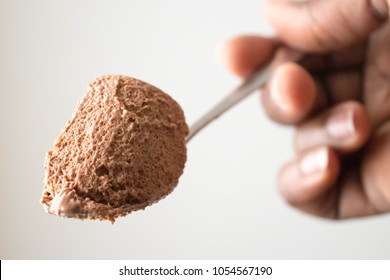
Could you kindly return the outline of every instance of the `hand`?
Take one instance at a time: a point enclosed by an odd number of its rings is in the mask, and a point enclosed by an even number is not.
[[[234,73],[244,77],[267,62],[278,47],[282,44],[306,53],[303,63],[282,63],[274,70],[272,79],[264,90],[262,96],[264,107],[271,119],[281,123],[294,125],[296,129],[295,143],[296,157],[282,168],[278,180],[280,191],[283,196],[290,204],[303,211],[319,216],[336,219],[364,216],[390,212],[390,25],[388,20],[390,1],[380,0],[317,0],[301,2],[282,0],[273,0],[266,3],[266,14],[277,32],[278,38],[266,38],[251,36],[241,36],[225,43],[219,50],[219,56],[224,64]]]

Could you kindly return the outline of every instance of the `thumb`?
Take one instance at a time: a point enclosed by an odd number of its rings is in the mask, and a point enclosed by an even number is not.
[[[342,49],[367,38],[370,33],[377,28],[388,18],[389,0],[313,0],[309,1],[285,0],[268,0],[265,8],[266,14],[276,30],[279,37],[285,42],[293,47],[304,51],[315,52],[327,52]]]

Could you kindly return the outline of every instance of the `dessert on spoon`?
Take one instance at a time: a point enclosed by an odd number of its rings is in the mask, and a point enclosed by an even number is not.
[[[97,78],[91,85],[58,137],[52,150],[47,153],[45,161],[45,177],[43,194],[40,201],[47,213],[73,218],[108,220],[112,222],[117,218],[153,204],[172,192],[183,172],[186,160],[186,143],[202,129],[223,113],[264,85],[270,77],[273,64],[284,60],[298,60],[302,55],[292,50],[285,50],[275,57],[272,63],[261,69],[245,80],[241,85],[222,100],[188,129],[183,112],[179,104],[167,94],[152,85],[136,79],[119,75],[107,75]]]

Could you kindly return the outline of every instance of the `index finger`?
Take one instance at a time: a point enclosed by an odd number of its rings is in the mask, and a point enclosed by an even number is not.
[[[244,78],[248,76],[271,60],[278,45],[276,39],[257,36],[246,35],[248,36],[240,36],[223,43],[217,47],[216,54],[216,59],[234,74]]]

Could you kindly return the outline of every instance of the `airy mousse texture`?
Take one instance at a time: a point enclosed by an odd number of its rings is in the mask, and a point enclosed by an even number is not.
[[[186,159],[186,146],[185,139],[188,131],[183,112],[178,104],[169,96],[154,86],[133,78],[116,75],[107,75],[98,78],[91,84],[88,91],[59,135],[52,150],[47,153],[45,161],[45,184],[41,202],[48,213],[74,218],[108,220],[114,222],[116,218],[144,208],[166,196],[175,188],[183,171]]]

